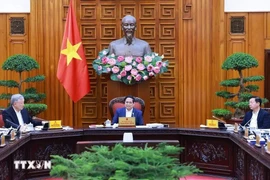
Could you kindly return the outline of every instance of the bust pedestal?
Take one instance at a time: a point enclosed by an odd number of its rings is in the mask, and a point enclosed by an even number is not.
[[[133,85],[127,85],[121,82],[113,81],[112,80],[108,78],[107,87],[108,105],[109,103],[109,101],[116,97],[131,95],[137,97],[139,97],[144,100],[145,104],[145,109],[143,119],[144,117],[144,124],[149,123],[150,117],[150,81],[145,81],[141,83]],[[108,112],[108,118],[110,118],[110,114]]]

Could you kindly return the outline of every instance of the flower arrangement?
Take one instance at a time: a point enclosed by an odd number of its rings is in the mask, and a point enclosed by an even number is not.
[[[97,73],[99,75],[103,73],[111,73],[110,78],[114,81],[119,81],[129,85],[132,85],[140,82],[145,81],[152,77],[156,76],[157,74],[161,74],[167,71],[168,67],[168,61],[161,61],[165,56],[160,56],[156,53],[147,54],[142,57],[122,56],[116,56],[113,54],[108,55],[109,51],[108,49],[105,49],[101,51],[100,50],[98,58],[93,61],[93,67]]]

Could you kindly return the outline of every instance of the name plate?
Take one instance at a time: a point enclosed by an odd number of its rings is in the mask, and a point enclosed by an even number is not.
[[[62,129],[61,120],[52,120],[50,121],[49,122],[49,129],[60,129],[58,128]]]
[[[218,120],[212,119],[207,119],[207,123],[206,123],[208,128],[218,128]]]
[[[118,124],[119,122],[118,127],[135,127],[136,123],[135,122],[135,117],[119,117]]]

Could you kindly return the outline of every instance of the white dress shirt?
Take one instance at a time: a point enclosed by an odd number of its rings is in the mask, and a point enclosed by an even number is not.
[[[22,117],[21,111],[18,111],[13,107],[14,110],[18,119],[19,123],[19,125],[23,126],[25,124]]]
[[[126,109],[126,117],[132,117],[133,107],[130,111]]]
[[[250,126],[248,127],[255,128],[257,129],[257,119],[259,111],[259,110],[256,112],[252,112],[252,118],[251,116]]]

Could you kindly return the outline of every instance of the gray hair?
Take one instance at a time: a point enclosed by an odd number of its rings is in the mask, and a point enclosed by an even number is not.
[[[13,104],[14,106],[14,103],[21,99],[25,100],[24,99],[24,97],[20,94],[16,94],[12,95],[10,102],[12,106]]]

